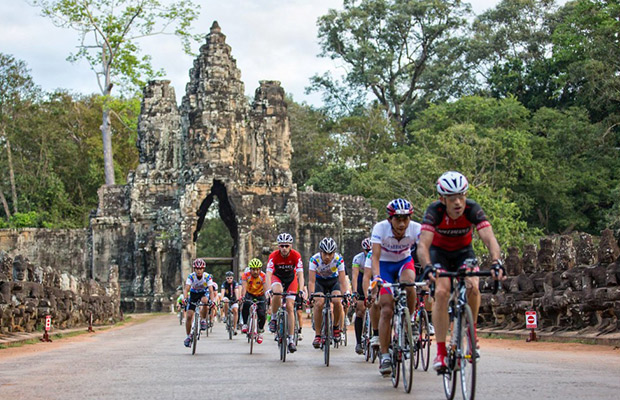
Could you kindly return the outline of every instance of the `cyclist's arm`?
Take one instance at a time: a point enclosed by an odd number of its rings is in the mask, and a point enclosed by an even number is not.
[[[478,231],[479,236],[489,251],[490,256],[493,261],[501,260],[501,252],[500,247],[494,234],[493,230],[491,226],[488,226]]]
[[[357,293],[357,286],[358,278],[360,271],[360,266],[357,264],[353,264],[352,267],[352,293]]]
[[[316,271],[314,270],[309,270],[309,274],[308,289],[309,294],[313,294],[315,290],[316,276]]]
[[[222,285],[222,290],[221,288],[220,293],[223,299],[225,296],[225,290],[223,286],[225,285]]]
[[[366,296],[368,292],[368,289],[370,285],[371,275],[372,275],[371,270],[371,268],[368,268],[364,267],[363,272],[364,273],[363,278],[363,283],[362,281],[364,297],[365,296]]]
[[[242,284],[240,290],[240,299],[244,298],[246,293],[247,293],[247,284],[248,286],[247,280],[243,279],[242,282]]]
[[[339,271],[338,276],[341,288],[341,293],[345,293],[350,290],[349,289],[348,283],[346,277],[346,275],[344,271]]]
[[[190,289],[190,285],[186,285],[188,284],[184,285],[183,290],[183,298],[186,299],[188,298],[188,293]]]
[[[305,285],[303,267],[303,263],[301,259],[299,259],[296,270],[296,272],[298,279],[298,291],[301,291]]]
[[[235,292],[235,296],[238,301],[241,297],[240,296],[240,291],[241,289],[239,285],[237,285],[234,290]]]
[[[419,240],[417,244],[417,253],[418,259],[422,268],[431,263],[430,254],[429,250],[433,240],[434,234],[433,232],[427,230],[423,230],[420,234]]]
[[[265,282],[266,291],[270,289],[271,287],[271,280],[272,274],[273,272],[268,269],[266,273],[266,277]]]
[[[372,248],[372,273],[373,277],[375,276],[379,276],[380,274],[380,264],[381,248],[381,244],[379,243],[373,243]]]

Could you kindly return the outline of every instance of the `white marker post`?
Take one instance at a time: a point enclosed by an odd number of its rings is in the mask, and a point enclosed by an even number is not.
[[[525,340],[527,341],[525,342],[537,341],[535,330],[537,327],[537,312],[535,311],[526,311],[525,313],[526,325],[526,329],[531,329],[529,338]]]

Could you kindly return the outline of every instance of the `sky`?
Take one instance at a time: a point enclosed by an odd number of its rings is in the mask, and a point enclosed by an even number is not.
[[[318,56],[321,50],[318,43],[316,21],[330,9],[342,8],[342,0],[193,0],[201,6],[200,18],[194,24],[194,33],[207,33],[214,20],[218,22],[241,72],[246,94],[253,97],[260,80],[278,80],[286,92],[292,94],[294,100],[319,106],[321,102],[320,94],[316,93],[308,95],[304,93],[311,76],[328,71],[337,76],[343,72],[342,63]],[[40,15],[40,10],[31,6],[24,0],[0,0],[0,51],[26,63],[34,82],[47,92],[60,88],[83,94],[100,93],[94,73],[85,61],[71,63],[65,59],[75,50],[78,43],[78,35],[76,31],[55,27],[50,20]],[[179,39],[173,36],[155,36],[140,43],[143,53],[152,55],[152,64],[155,69],[163,69],[175,90],[178,103],[184,94],[194,56],[184,55]],[[474,13],[478,14],[496,5],[500,0],[470,0]]]

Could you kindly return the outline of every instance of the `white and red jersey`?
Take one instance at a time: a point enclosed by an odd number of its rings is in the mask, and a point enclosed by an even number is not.
[[[395,238],[393,233],[391,224],[389,220],[384,220],[374,225],[371,236],[371,243],[377,243],[381,245],[380,261],[393,262],[402,261],[411,255],[411,246],[418,241],[421,230],[421,225],[411,220],[405,232],[404,237],[400,240]]]
[[[272,252],[269,257],[267,265],[267,272],[271,272],[277,277],[284,281],[288,281],[296,278],[296,272],[303,273],[303,262],[300,253],[293,249],[292,248],[289,254],[285,259],[281,254],[279,250]]]

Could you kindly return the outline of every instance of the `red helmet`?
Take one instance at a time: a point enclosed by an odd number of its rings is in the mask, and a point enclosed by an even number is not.
[[[206,266],[206,265],[205,261],[201,258],[198,258],[194,260],[193,264],[193,268],[205,268]]]

